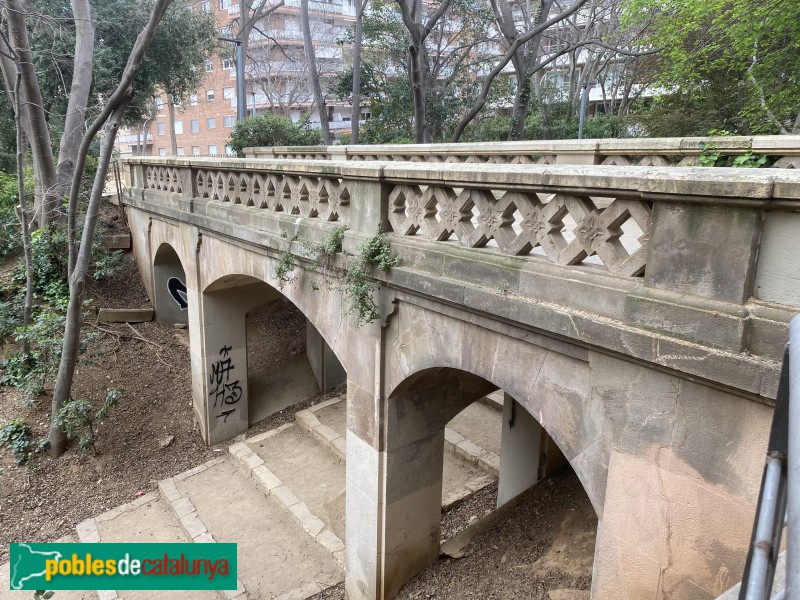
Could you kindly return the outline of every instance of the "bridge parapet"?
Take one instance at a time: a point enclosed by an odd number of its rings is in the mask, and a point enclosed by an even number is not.
[[[478,301],[477,290],[491,290],[483,309],[567,337],[622,352],[636,352],[655,362],[670,363],[657,355],[679,357],[682,369],[693,371],[686,349],[669,353],[663,343],[656,353],[653,340],[663,337],[706,348],[692,351],[701,357],[710,348],[739,355],[738,361],[752,355],[777,362],[791,316],[800,306],[800,235],[800,174],[781,170],[575,166],[479,165],[225,159],[151,158],[128,160],[132,175],[131,201],[153,210],[175,210],[186,219],[207,218],[226,225],[229,236],[257,230],[273,236],[272,248],[291,249],[285,242],[297,235],[316,242],[334,225],[348,226],[344,249],[351,250],[382,227],[404,262],[388,276],[388,284],[461,303]],[[747,382],[742,369],[740,387],[762,397],[774,397],[774,378]],[[617,323],[614,336],[591,324],[599,318]],[[696,373],[710,373],[705,358]],[[731,368],[713,377],[724,381]]]
[[[586,140],[537,140],[533,141],[477,143],[292,147],[258,147],[244,149],[247,158],[352,161],[390,161],[509,164],[600,164],[610,166],[695,166],[702,154],[738,157],[748,153],[769,158],[772,168],[800,168],[800,136],[720,136],[715,137],[606,139]]]

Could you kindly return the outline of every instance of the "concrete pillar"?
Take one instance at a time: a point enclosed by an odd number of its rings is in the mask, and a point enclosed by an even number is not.
[[[202,357],[204,364],[203,392],[204,414],[207,432],[207,443],[211,445],[229,439],[247,431],[249,423],[248,419],[246,323],[246,311],[243,305],[244,289],[252,286],[244,286],[240,288],[231,288],[203,294],[202,331]]]
[[[311,322],[306,321],[306,348],[307,356],[318,386],[322,393],[326,393],[345,383],[347,379],[347,375],[339,360],[324,339]]]
[[[501,440],[501,457],[498,487],[497,507],[501,506],[529,488],[540,479],[541,448],[546,434],[541,426],[528,411],[508,394],[504,394],[502,433]]]
[[[439,551],[445,424],[468,405],[497,388],[476,376],[447,369],[436,369],[415,376],[414,383],[386,400],[384,450],[376,449],[374,436],[357,435],[358,430],[366,430],[358,407],[375,401],[371,394],[348,382],[347,492],[346,496],[347,548],[346,591],[351,600],[390,600],[407,581],[437,559]]]
[[[497,507],[500,507],[545,477],[568,463],[566,458],[553,440],[534,417],[508,394],[504,394],[501,446],[501,460],[498,487]]]

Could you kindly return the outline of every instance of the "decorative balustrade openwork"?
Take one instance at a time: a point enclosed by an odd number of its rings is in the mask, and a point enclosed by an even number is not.
[[[452,164],[588,164],[614,166],[694,166],[704,152],[709,155],[717,152],[725,156],[739,156],[750,153],[769,157],[771,168],[800,168],[800,136],[731,136],[708,138],[656,138],[542,141],[448,144],[381,145],[249,148],[245,150],[248,158],[307,160],[311,159],[345,161],[384,161],[425,162]]]
[[[396,185],[389,194],[389,221],[394,232],[406,236],[420,234],[430,241],[457,240],[461,245],[476,249],[495,244],[502,253],[510,255],[541,254],[557,264],[575,265],[594,255],[613,274],[636,277],[644,272],[650,227],[651,204],[637,199],[613,198],[594,198],[587,195],[559,194],[438,186]]]

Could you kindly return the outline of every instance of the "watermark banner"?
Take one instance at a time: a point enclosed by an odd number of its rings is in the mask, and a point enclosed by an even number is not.
[[[237,578],[237,548],[235,543],[12,543],[10,550],[10,589],[16,590],[235,590]]]

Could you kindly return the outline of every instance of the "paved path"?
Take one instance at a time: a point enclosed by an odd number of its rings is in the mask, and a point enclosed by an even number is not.
[[[211,600],[219,598],[242,600],[302,600],[344,579],[345,403],[341,396],[297,413],[296,421],[230,446],[229,452],[209,462],[159,482],[158,490],[78,524],[75,536],[61,541],[110,542],[237,542],[239,587],[235,592],[164,592],[142,591],[57,592],[54,600]],[[442,507],[452,507],[495,479],[502,413],[488,404],[474,403],[447,426]],[[31,599],[31,592],[8,592],[8,565],[0,565],[0,600]]]

